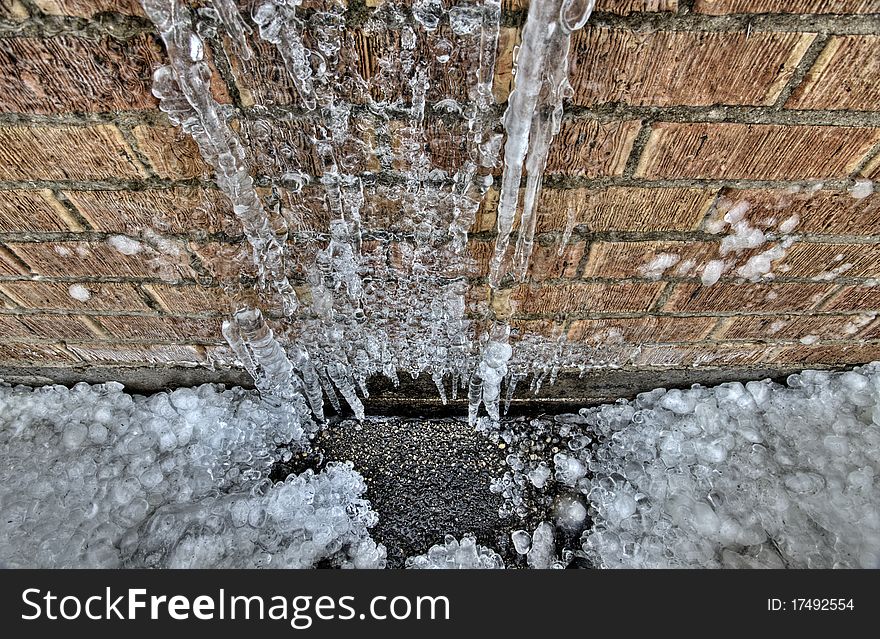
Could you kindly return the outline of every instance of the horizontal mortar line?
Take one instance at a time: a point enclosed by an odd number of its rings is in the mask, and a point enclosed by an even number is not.
[[[171,126],[170,122],[165,114],[157,109],[145,109],[143,110],[132,110],[56,113],[46,114],[30,112],[17,112],[7,111],[0,113],[0,126],[8,126],[21,124],[31,127],[75,126],[80,127],[103,124],[124,126],[155,125]]]
[[[844,110],[777,110],[771,106],[723,105],[699,106],[676,105],[664,106],[641,105],[613,102],[604,104],[577,106],[572,105],[566,108],[564,119],[571,121],[587,119],[597,119],[603,122],[638,119],[662,122],[735,124],[765,124],[843,127],[880,127],[880,112]]]
[[[101,337],[97,336],[86,338],[68,338],[60,339],[56,338],[26,337],[6,337],[5,344],[53,344],[62,343],[66,345],[81,346],[93,344],[110,345],[151,346],[223,346],[227,343],[223,339],[191,338],[124,338],[113,336]]]
[[[0,308],[0,316],[22,316],[20,317],[47,315],[72,316],[78,315],[92,317],[99,319],[103,317],[129,317],[149,319],[212,320],[227,318],[226,314],[213,311],[208,311],[203,313],[167,312],[136,310],[105,310],[83,309],[70,309],[62,308],[40,309],[24,307],[19,309],[12,309]]]
[[[655,318],[659,319],[670,318],[680,319],[697,318],[720,319],[747,317],[764,317],[768,318],[795,317],[830,317],[845,316],[860,317],[871,314],[864,311],[776,311],[759,310],[750,311],[675,311],[639,312],[635,311],[627,312],[574,312],[566,315],[564,320],[606,320]],[[533,319],[542,320],[554,316],[541,315],[536,317],[534,314],[526,315],[513,314],[512,321],[529,321]]]
[[[88,40],[95,40],[99,38],[109,36],[117,40],[124,41],[140,35],[156,33],[156,27],[145,18],[113,12],[112,20],[97,21],[82,17],[44,14],[39,16],[33,16],[20,22],[10,23],[0,23],[0,37],[9,39],[26,37],[46,39],[58,36],[71,36]]]
[[[528,289],[552,289],[567,285],[594,284],[611,285],[625,283],[633,283],[646,284],[662,282],[667,282],[691,284],[701,284],[701,277],[681,277],[665,276],[658,278],[652,278],[641,276],[620,277],[596,276],[592,277],[573,278],[559,277],[521,283]],[[772,278],[753,281],[746,278],[728,275],[718,279],[720,283],[761,286],[769,287],[776,284],[863,284],[867,282],[877,282],[879,275],[875,276],[866,275],[862,276],[836,277],[831,280],[815,279],[819,276],[788,276],[782,275]]]
[[[733,14],[717,16],[706,14],[675,14],[667,12],[635,13],[625,16],[596,11],[588,24],[593,27],[623,28],[638,31],[664,31],[747,32],[792,32],[825,33],[836,35],[873,35],[880,34],[879,14]]]
[[[158,177],[137,179],[117,178],[110,177],[96,180],[66,180],[44,179],[12,180],[0,180],[0,191],[7,190],[36,190],[49,189],[73,191],[130,191],[135,192],[176,188],[202,188],[208,190],[218,190],[214,182],[197,178],[182,180],[167,179]]]
[[[130,275],[77,275],[57,276],[33,274],[31,275],[0,275],[0,283],[11,282],[27,282],[69,284],[74,283],[115,284],[123,283],[136,285],[141,284],[159,284],[177,288],[196,287],[201,289],[216,290],[222,290],[220,286],[211,286],[199,283],[198,280],[184,279],[169,281],[157,277]]]

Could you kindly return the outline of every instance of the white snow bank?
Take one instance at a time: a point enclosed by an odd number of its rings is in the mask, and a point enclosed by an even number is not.
[[[366,529],[376,523],[376,515],[361,497],[365,489],[362,478],[348,465],[337,464],[316,475],[308,472],[275,485],[267,478],[272,464],[284,455],[277,446],[292,440],[291,421],[252,392],[207,385],[144,397],[125,394],[120,384],[82,385],[69,389],[57,385],[37,389],[0,385],[0,564],[12,567],[257,567],[307,567],[322,559],[347,567],[384,567],[385,549],[372,542]]]

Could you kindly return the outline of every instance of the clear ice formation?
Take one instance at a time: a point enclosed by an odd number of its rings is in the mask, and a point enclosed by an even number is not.
[[[572,32],[584,27],[592,12],[596,0],[546,0],[530,3],[521,43],[515,62],[514,82],[503,121],[507,138],[504,148],[504,164],[497,214],[497,237],[489,273],[490,286],[499,287],[506,272],[505,259],[519,206],[522,173],[525,167],[527,178],[517,240],[509,271],[518,281],[525,278],[533,246],[537,215],[536,207],[551,142],[560,129],[564,99],[570,97],[572,90],[568,80],[568,57]]]
[[[453,535],[446,535],[443,543],[431,547],[426,554],[407,558],[405,565],[407,569],[503,569],[504,565],[501,557],[493,550],[484,546],[477,544],[476,539],[473,535],[468,534],[463,536],[460,542]]]
[[[330,464],[318,475],[309,471],[275,484],[268,477],[273,464],[291,456],[285,445],[298,435],[288,422],[277,417],[277,408],[253,392],[207,385],[144,397],[123,392],[121,384],[90,385],[82,383],[71,388],[48,386],[37,389],[0,385],[0,517],[0,566],[29,568],[118,567],[310,567],[322,559],[341,567],[385,567],[385,548],[374,543],[367,532],[378,518],[362,495],[366,489],[362,477],[346,464]]]
[[[213,0],[193,15],[183,0],[143,0],[145,11],[161,33],[171,63],[154,73],[154,91],[168,117],[192,136],[231,203],[252,246],[263,309],[282,307],[267,319],[289,363],[308,362],[307,368],[287,367],[299,379],[286,382],[260,368],[240,331],[224,329],[234,355],[253,373],[262,374],[260,390],[281,397],[303,392],[317,422],[323,417],[318,387],[335,409],[339,394],[360,418],[370,376],[381,373],[396,383],[398,370],[416,376],[428,371],[442,400],[473,390],[492,416],[497,418],[501,381],[508,375],[509,339],[486,310],[465,299],[471,278],[482,276],[470,254],[468,236],[499,159],[502,137],[494,107],[493,83],[501,12],[500,0],[470,0],[447,8],[435,0],[420,0],[409,10],[392,2],[375,10],[356,27],[364,36],[393,42],[380,49],[374,72],[362,77],[359,47],[346,23],[349,15],[343,5],[328,1],[315,10],[298,12],[300,0],[267,0],[255,3],[248,22],[231,0]],[[504,121],[509,136],[505,174],[510,183],[513,164],[523,165],[526,145],[532,145],[526,165],[530,178],[524,221],[534,218],[534,203],[550,140],[560,124],[561,101],[568,91],[566,58],[570,30],[581,27],[592,3],[550,1],[532,4],[541,24],[531,15],[517,73],[517,86]],[[297,99],[285,121],[306,137],[319,167],[315,180],[290,148],[272,139],[279,120],[259,119],[266,106],[256,105],[240,128],[229,125],[232,118],[243,116],[212,98],[206,44],[200,36],[205,19],[226,33],[233,50],[225,52],[222,38],[211,38],[214,58],[229,57],[245,76],[257,69],[256,39],[276,47]],[[317,197],[330,218],[326,235],[291,238],[303,211]],[[431,149],[437,124],[447,128],[461,151],[451,163]],[[270,181],[272,196],[262,196],[256,189],[251,161],[277,163],[291,157],[277,176],[260,175],[261,184]],[[390,204],[392,235],[375,232],[363,214],[376,215],[377,198]],[[525,269],[532,238],[523,232],[517,248],[516,261]],[[438,98],[447,66],[455,78]],[[532,365],[510,378],[508,388],[531,371]],[[502,220],[500,238],[506,243],[508,223]],[[558,56],[558,66],[546,61]]]
[[[577,453],[593,477],[579,484],[579,491],[588,497],[594,526],[583,538],[583,551],[597,567],[701,567],[880,568],[880,487],[876,478],[880,470],[880,362],[845,373],[807,371],[789,377],[787,387],[767,381],[723,384],[717,387],[645,392],[633,400],[580,411],[591,429],[595,429],[600,443]]]

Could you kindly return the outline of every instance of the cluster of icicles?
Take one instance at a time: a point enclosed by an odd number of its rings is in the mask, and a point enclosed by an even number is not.
[[[528,356],[511,358],[509,314],[492,312],[484,301],[481,321],[468,319],[466,296],[472,277],[480,277],[468,252],[468,235],[503,153],[496,243],[489,267],[490,300],[524,279],[534,239],[537,200],[550,145],[560,126],[563,100],[570,95],[567,60],[571,34],[587,22],[595,0],[533,0],[516,57],[514,86],[501,122],[495,110],[493,83],[501,13],[500,0],[463,0],[446,9],[440,0],[416,0],[408,6],[388,2],[354,24],[362,35],[385,41],[374,71],[367,80],[359,72],[359,51],[345,7],[330,0],[305,11],[298,0],[256,0],[248,23],[233,0],[212,0],[195,12],[182,0],[141,0],[164,41],[171,63],[155,71],[153,91],[170,120],[192,136],[242,225],[253,252],[259,295],[266,309],[281,309],[274,333],[262,311],[249,305],[237,310],[223,326],[223,335],[264,394],[291,405],[292,420],[313,425],[324,421],[324,396],[340,411],[339,394],[360,419],[369,376],[380,373],[397,383],[397,372],[430,373],[444,402],[466,388],[471,422],[476,420],[481,402],[491,418],[498,419],[502,380],[508,379],[508,398],[518,380],[533,372],[538,386],[549,371],[552,378],[562,350],[554,343],[538,342]],[[257,45],[274,47],[296,96],[282,119],[307,139],[320,177],[310,178],[308,167],[286,165],[265,193],[255,182],[254,159],[283,156],[273,136],[273,122],[253,118],[277,105],[256,105],[238,128],[229,123],[241,114],[212,97],[210,56],[227,56],[246,74],[257,62]],[[291,236],[290,221],[298,207],[317,197],[330,220],[326,235],[304,241]],[[390,203],[397,231],[390,240],[364,223],[365,191]],[[454,166],[435,166],[429,142],[438,124],[457,132],[453,139],[463,151]],[[449,88],[440,86],[452,63],[465,72],[449,73]],[[528,178],[520,204],[520,182],[524,168]],[[520,227],[511,251],[512,229]]]

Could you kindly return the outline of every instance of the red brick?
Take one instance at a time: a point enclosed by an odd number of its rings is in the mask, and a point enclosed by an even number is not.
[[[110,125],[79,126],[0,126],[0,180],[98,180],[110,178],[140,178],[145,176],[144,169],[135,158],[132,150],[116,128]]]
[[[862,171],[862,176],[875,180],[880,180],[880,154],[877,154],[872,160],[871,159]]]
[[[705,106],[720,104],[743,105],[773,105],[804,53],[815,38],[815,34],[772,32],[751,33],[676,31],[638,31],[589,27],[573,35],[571,65],[575,104],[589,106],[606,103],[666,106],[682,105]]]
[[[190,136],[177,127],[165,126],[139,125],[132,130],[139,149],[147,157],[158,177],[170,179],[184,179],[209,177],[211,170],[202,159],[198,147]]]
[[[650,309],[659,296],[665,285],[663,282],[646,283],[621,282],[610,284],[600,284],[590,283],[566,285],[543,286],[539,287],[524,285],[516,290],[512,299],[517,302],[516,311],[523,314],[553,315],[560,312],[567,313],[646,311]]]
[[[678,7],[678,0],[597,0],[595,10],[597,12],[625,15],[641,12],[675,12]],[[529,5],[529,0],[502,0],[502,9],[511,11],[527,9]]]
[[[640,122],[636,120],[622,121],[614,121],[603,123],[593,119],[581,118],[563,123],[560,133],[551,144],[546,170],[548,174],[561,174],[582,176],[592,178],[622,174],[624,170],[636,136],[640,128]]]
[[[815,283],[783,283],[761,284],[720,282],[708,287],[698,284],[678,283],[664,306],[665,311],[717,312],[734,311],[763,311],[768,312],[806,310],[813,308],[833,290],[833,284]]]
[[[137,235],[147,229],[162,233],[224,233],[230,235],[242,235],[241,223],[233,215],[229,201],[221,192],[209,189],[180,187],[165,189],[152,189],[141,191],[64,191],[66,196],[95,230]]]
[[[66,15],[87,18],[92,18],[101,13],[111,12],[127,15],[145,16],[138,0],[32,0],[44,13],[52,15]]]
[[[228,313],[234,308],[233,300],[221,288],[213,287],[209,288],[196,286],[174,286],[154,284],[148,284],[143,287],[168,313]]]
[[[817,277],[830,280],[836,277],[880,277],[880,245],[870,244],[837,244],[815,243],[796,243],[788,251],[785,257],[774,264],[774,272],[787,277]]]
[[[876,0],[696,0],[694,7],[694,12],[718,15],[741,13],[794,13],[801,14],[816,13],[820,14],[827,13],[855,14],[864,13],[878,13]]]
[[[151,95],[152,71],[163,62],[162,48],[156,36],[144,34],[123,41],[108,37],[92,40],[60,35],[50,38],[17,37],[0,39],[0,109],[7,112],[50,114],[72,112],[103,112],[157,108],[158,100]]]
[[[709,334],[717,322],[717,318],[708,317],[644,316],[635,318],[597,319],[574,320],[569,327],[568,336],[569,340],[600,344],[617,343],[627,343],[631,344],[648,343],[686,342],[702,340]]]
[[[766,364],[770,354],[766,345],[760,344],[727,344],[713,343],[710,348],[705,345],[648,345],[643,347],[635,362],[636,366],[657,368],[708,367],[717,368],[750,367]]]
[[[538,204],[538,231],[563,230],[566,226],[569,208],[574,212],[574,226],[585,225],[590,232],[616,231],[684,231],[696,228],[714,199],[714,190],[691,188],[654,188],[608,187],[604,188],[566,189],[543,189]]]
[[[199,319],[175,317],[134,316],[126,315],[109,315],[93,317],[108,334],[114,338],[130,340],[197,341],[213,341],[222,342],[223,338],[220,331],[221,321],[217,319]]]
[[[0,314],[0,332],[5,338],[44,339],[83,339],[94,338],[95,334],[80,317],[73,315],[12,315]]]
[[[96,342],[89,344],[68,344],[67,348],[82,360],[91,363],[103,363],[145,365],[156,364],[198,364],[205,361],[204,350],[197,346],[172,344],[168,345],[110,344]]]
[[[149,309],[134,285],[126,283],[80,283],[79,286],[85,287],[90,293],[89,299],[83,302],[73,298],[70,294],[71,284],[33,281],[7,281],[0,284],[0,291],[25,308],[40,309],[71,309],[76,311],[91,310],[116,311],[145,311]]]
[[[575,276],[586,246],[585,241],[577,241],[560,246],[558,243],[548,244],[535,243],[530,259],[528,273],[528,279],[535,282],[558,278],[571,278]]]
[[[145,244],[140,244],[140,251],[133,255],[126,255],[117,250],[108,242],[67,242],[11,243],[6,244],[37,274],[47,276],[76,276],[91,277],[96,276],[119,277],[161,277],[175,280],[195,278],[195,272],[188,266],[189,258],[185,252],[175,256],[157,252]]]
[[[29,271],[13,253],[4,246],[0,245],[0,275],[28,275]]]
[[[221,243],[217,242],[201,243],[194,243],[191,244],[192,251],[200,258],[202,264],[214,277],[223,282],[233,282],[238,280],[239,276],[246,275],[252,277],[257,276],[253,255],[253,250],[248,242],[232,243]]]
[[[20,365],[26,362],[30,362],[38,365],[53,364],[73,364],[79,361],[75,355],[65,349],[64,345],[47,343],[23,342],[0,342],[0,361]]]
[[[813,336],[820,339],[841,339],[854,338],[863,333],[872,320],[872,316],[846,315],[754,315],[726,318],[714,336],[719,339],[734,340],[744,339],[749,340],[799,340],[804,337]]]
[[[587,264],[583,273],[583,278],[639,278],[646,277],[650,279],[677,277],[692,277],[696,274],[694,268],[718,257],[718,244],[712,242],[690,241],[643,241],[641,242],[596,242],[591,245]],[[652,262],[660,255],[678,258],[678,262],[661,271],[660,267],[652,267]]]
[[[830,311],[869,311],[880,312],[880,287],[870,286],[853,285],[844,287],[841,291],[836,294],[824,305],[823,310]]]
[[[0,18],[9,22],[21,22],[29,18],[28,9],[18,0],[3,0],[0,3]]]
[[[727,123],[657,123],[653,129],[636,171],[638,177],[655,178],[707,178],[791,180],[844,177],[851,173],[880,138],[880,128],[813,126],[754,125]]]
[[[864,364],[880,359],[880,343],[816,345],[808,346],[800,345],[780,348],[774,352],[772,363],[779,365],[788,365],[798,368],[805,368],[817,365],[841,365]]]
[[[799,222],[795,229],[795,233],[806,233],[820,235],[876,235],[880,226],[880,191],[861,199],[854,198],[846,191],[818,190],[802,190],[794,192],[785,189],[773,190],[748,190],[724,189],[721,195],[732,203],[746,202],[751,206],[745,216],[751,225],[761,228],[775,227],[793,215],[798,216]],[[710,219],[716,220],[723,217],[723,210],[717,209]]]
[[[0,232],[7,233],[13,233],[31,231],[54,232],[82,230],[81,226],[54,196],[49,189],[36,191],[14,190],[0,191]]]
[[[787,109],[841,109],[874,111],[880,101],[880,54],[880,36],[837,36],[831,38],[803,81],[794,92],[786,104]]]

